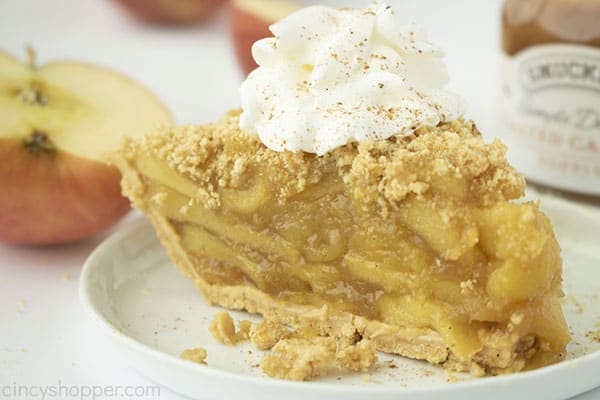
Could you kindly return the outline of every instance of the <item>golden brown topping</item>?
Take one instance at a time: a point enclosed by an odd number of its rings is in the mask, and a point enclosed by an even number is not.
[[[231,317],[227,311],[224,311],[217,314],[212,321],[209,327],[209,329],[215,339],[226,345],[231,345],[235,344],[235,328],[234,323]]]
[[[232,188],[243,190],[256,184],[253,180],[252,165],[264,165],[272,173],[263,178],[276,194],[279,203],[283,204],[291,197],[320,180],[324,171],[335,173],[348,185],[351,196],[366,208],[377,207],[384,216],[408,196],[419,196],[428,191],[437,192],[441,180],[451,179],[457,189],[466,192],[468,202],[485,205],[522,196],[524,189],[524,179],[511,168],[504,158],[506,149],[498,140],[486,145],[474,123],[460,120],[430,128],[421,128],[411,136],[371,142],[353,143],[339,148],[322,156],[306,153],[276,152],[265,147],[256,137],[243,133],[238,126],[239,111],[231,111],[220,121],[213,124],[165,129],[147,137],[139,144],[129,143],[121,155],[132,161],[136,154],[149,154],[166,162],[170,168],[193,180],[198,186],[197,199],[207,207],[216,208],[221,204],[223,191]]]
[[[248,339],[250,330],[252,325],[250,321],[243,320],[238,323],[238,332],[236,333],[234,322],[228,311],[222,311],[215,316],[210,325],[209,329],[214,338],[220,342],[227,345],[234,345],[237,343]]]
[[[263,320],[262,322],[252,325],[249,335],[252,344],[260,350],[269,350],[281,340],[287,337],[290,333],[289,329],[281,324],[267,320]]]
[[[310,380],[325,375],[330,371],[335,371],[336,367],[345,372],[366,372],[377,362],[376,347],[371,341],[363,340],[353,343],[331,337],[315,336],[310,338],[304,337],[292,337],[280,340],[273,348],[273,352],[264,357],[261,365],[264,372],[268,375],[274,377],[293,380]]]
[[[238,322],[238,331],[236,335],[237,335],[238,341],[248,340],[250,337],[250,332],[253,324],[250,321],[246,320],[242,320]]]
[[[336,364],[343,370],[355,372],[366,372],[377,362],[376,347],[370,340],[363,340],[355,344],[339,348],[336,354]]]
[[[264,357],[261,363],[262,370],[269,376],[279,378],[300,381],[308,380],[325,375],[335,359],[336,342],[334,338],[324,337],[318,337],[311,340],[295,338],[285,339],[277,343],[273,348],[274,354],[269,354]]]
[[[180,358],[200,364],[207,365],[206,361],[207,351],[203,348],[199,347],[197,348],[193,348],[184,350],[180,355]]]

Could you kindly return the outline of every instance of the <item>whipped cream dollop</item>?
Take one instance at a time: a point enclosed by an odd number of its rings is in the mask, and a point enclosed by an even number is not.
[[[414,25],[403,26],[398,23],[390,6],[381,1],[375,1],[366,10],[348,9],[334,9],[323,6],[312,6],[300,10],[269,27],[275,37],[258,40],[253,47],[253,56],[259,67],[250,74],[240,89],[243,112],[240,117],[240,129],[251,134],[257,134],[266,146],[277,151],[304,151],[321,155],[353,141],[383,140],[395,135],[408,135],[421,126],[435,126],[442,122],[460,118],[464,109],[464,103],[460,97],[444,90],[448,77],[440,49],[428,42],[423,32]]]

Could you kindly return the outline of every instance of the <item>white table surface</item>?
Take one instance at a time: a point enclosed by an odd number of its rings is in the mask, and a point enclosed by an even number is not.
[[[61,58],[82,60],[107,66],[133,77],[159,95],[171,109],[178,123],[200,123],[217,119],[225,110],[239,106],[237,89],[242,77],[235,62],[223,16],[204,26],[185,29],[152,28],[133,22],[110,0],[0,0],[0,49],[23,58],[26,42],[34,46],[41,62]],[[48,248],[17,247],[0,244],[0,394],[0,398],[43,398],[31,387],[62,386],[79,388],[97,386],[146,386],[154,384],[130,369],[85,316],[79,304],[77,285],[80,267],[87,256],[109,232],[80,243]],[[431,38],[446,49],[448,66],[452,79],[450,87],[464,95],[471,106],[469,114],[478,124],[488,139],[495,136],[497,72],[499,0],[390,0],[399,10],[401,20],[419,22],[429,30]],[[14,396],[1,390],[5,387],[27,386],[31,396]],[[162,400],[183,398],[162,387],[157,397]],[[600,399],[600,388],[575,398],[579,400]],[[140,216],[133,212],[113,230]],[[364,1],[340,1],[345,4],[363,6]]]

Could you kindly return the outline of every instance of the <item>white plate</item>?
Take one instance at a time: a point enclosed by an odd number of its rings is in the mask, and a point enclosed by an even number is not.
[[[590,332],[600,330],[600,250],[597,245],[600,228],[600,213],[558,199],[546,198],[542,206],[553,221],[563,249],[564,261],[565,297],[564,307],[573,337],[568,349],[568,358],[564,362],[538,370],[506,376],[476,379],[460,374],[449,374],[442,369],[417,361],[381,355],[378,368],[367,376],[362,374],[326,377],[316,382],[297,383],[272,379],[264,376],[257,366],[262,354],[245,343],[231,348],[217,343],[208,332],[208,324],[219,309],[208,305],[189,281],[171,264],[148,223],[140,221],[109,238],[94,251],[85,263],[80,282],[80,295],[84,306],[102,331],[108,334],[130,365],[151,379],[175,391],[193,398],[212,399],[228,398],[293,400],[342,398],[346,400],[361,399],[446,399],[482,398],[487,400],[564,399],[600,386],[600,344],[585,336]],[[185,349],[202,346],[208,350],[208,367],[182,360],[177,356]],[[253,318],[243,313],[233,313],[236,318]],[[389,368],[388,360],[393,360],[398,368]]]

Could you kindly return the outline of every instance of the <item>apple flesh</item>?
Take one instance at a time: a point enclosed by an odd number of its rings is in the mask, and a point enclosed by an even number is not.
[[[178,25],[190,25],[207,19],[225,0],[116,0],[123,6],[135,17],[146,22],[155,24]]]
[[[9,55],[0,52],[0,174],[0,241],[22,244],[57,244],[85,238],[100,232],[113,224],[130,210],[129,203],[120,193],[120,174],[116,168],[107,164],[106,157],[120,146],[125,135],[138,138],[157,126],[173,123],[170,114],[157,98],[139,85],[116,73],[88,64],[65,61],[51,63],[38,68],[23,64]]]
[[[251,49],[255,41],[263,38],[273,36],[268,27],[273,23],[285,17],[298,9],[299,5],[289,1],[281,0],[232,0],[230,8],[230,32],[237,58],[244,74],[247,74],[258,67],[253,58]]]

